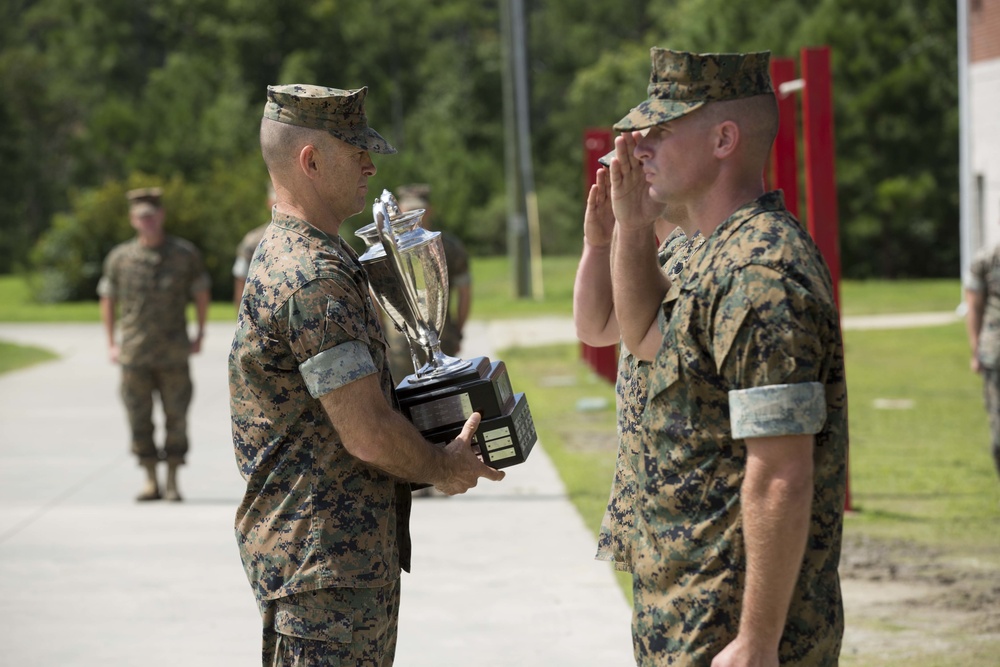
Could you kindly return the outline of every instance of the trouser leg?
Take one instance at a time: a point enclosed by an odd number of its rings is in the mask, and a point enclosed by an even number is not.
[[[265,609],[264,623],[271,622],[272,632],[265,625],[263,659],[264,665],[278,667],[320,667],[342,665],[373,667],[391,667],[395,656],[399,612],[400,584],[398,580],[381,587],[361,589],[333,588],[305,592],[277,600]]]
[[[1000,369],[984,369],[983,373],[984,391],[984,400],[988,416],[991,434],[991,452],[995,468],[1000,476]]]
[[[188,365],[157,369],[157,386],[165,417],[165,429],[164,456],[168,464],[173,466],[184,464],[189,445],[187,433],[187,415],[193,394],[193,390]]]
[[[153,438],[154,428],[152,420],[154,381],[151,369],[123,366],[120,394],[125,406],[131,433],[131,451],[138,458],[141,465],[154,464],[159,459]]]

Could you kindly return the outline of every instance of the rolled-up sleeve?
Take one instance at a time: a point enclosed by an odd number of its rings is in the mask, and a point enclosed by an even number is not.
[[[311,397],[318,398],[332,391],[363,377],[376,373],[377,369],[366,345],[359,341],[349,341],[322,352],[302,363],[299,368]]]
[[[316,399],[349,383],[378,372],[369,346],[370,341],[365,324],[365,305],[358,296],[333,279],[318,279],[301,288],[287,302],[288,337],[301,374],[309,392]]]
[[[828,324],[819,320],[821,316],[815,306],[816,300],[801,286],[769,268],[750,266],[741,270],[720,304],[715,320],[714,352],[720,373],[729,387],[730,421],[733,439],[812,434],[820,432],[826,420],[827,410],[823,373],[823,329]]]
[[[732,437],[736,439],[793,435],[815,434],[821,431],[826,419],[825,387],[819,382],[805,383],[774,385],[729,392],[729,400]]]

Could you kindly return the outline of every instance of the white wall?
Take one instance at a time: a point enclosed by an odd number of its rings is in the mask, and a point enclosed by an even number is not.
[[[1000,58],[986,61],[975,62],[969,65],[969,98],[971,121],[970,144],[971,180],[973,189],[978,175],[982,175],[985,187],[984,208],[984,218],[981,223],[984,235],[980,236],[977,228],[978,220],[971,219],[974,248],[1000,244]],[[979,195],[974,189],[971,199],[974,217],[977,212]]]

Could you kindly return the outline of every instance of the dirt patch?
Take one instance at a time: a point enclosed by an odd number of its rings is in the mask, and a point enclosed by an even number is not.
[[[847,625],[842,656],[844,665],[998,665],[1000,652],[1000,567],[988,562],[906,542],[877,540],[863,536],[848,536],[845,540],[840,567]]]

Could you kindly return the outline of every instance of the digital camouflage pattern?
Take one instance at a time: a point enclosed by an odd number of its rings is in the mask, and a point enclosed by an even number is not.
[[[380,588],[398,579],[400,568],[409,568],[409,486],[358,460],[345,449],[316,396],[376,372],[386,400],[394,402],[383,334],[365,274],[355,252],[338,235],[332,238],[298,218],[276,212],[251,264],[229,360],[232,430],[236,459],[248,487],[236,515],[236,531],[243,565],[259,602],[326,587]]]
[[[183,239],[167,236],[160,246],[153,248],[143,246],[135,239],[119,244],[106,257],[97,290],[99,296],[113,299],[118,315],[119,362],[123,370],[119,391],[125,407],[131,434],[131,450],[143,465],[165,459],[172,464],[183,464],[188,450],[187,414],[193,391],[188,365],[191,343],[188,335],[186,309],[196,294],[209,289],[210,279],[204,268],[200,254],[194,245]],[[159,393],[164,415],[164,447],[159,451],[154,443],[153,392]],[[133,201],[144,201],[149,197],[158,197],[159,188],[130,191]]]
[[[719,54],[720,53],[698,54],[653,47],[651,51],[651,69],[650,82],[647,88],[648,98],[630,111],[626,117],[614,125],[616,131],[641,130],[676,119],[710,102],[739,99],[773,92],[769,71],[770,52]]]
[[[992,368],[983,368],[982,374],[983,378],[983,395],[991,432],[991,440],[990,449],[996,470],[1000,475],[1000,370]]]
[[[159,247],[147,248],[134,239],[115,246],[105,259],[102,276],[97,287],[98,296],[112,298],[117,305],[120,346],[119,362],[124,366],[157,367],[186,365],[190,352],[190,342],[187,331],[186,308],[196,294],[210,289],[210,279],[204,268],[199,250],[188,241],[168,235]]]
[[[991,452],[997,472],[1000,473],[1000,245],[980,251],[973,259],[964,280],[965,288],[981,293],[984,307],[980,331],[977,357],[983,368],[983,383],[984,401],[989,421],[991,433]]]
[[[649,363],[635,358],[622,342],[620,352],[616,392],[617,428],[619,445],[614,476],[607,508],[600,529],[596,559],[612,562],[616,570],[632,572],[632,552],[635,509],[637,494],[636,478],[642,444],[640,420],[646,401],[646,379]],[[678,227],[661,244],[658,253],[658,262],[672,281],[679,280],[688,257],[705,243],[701,234],[689,239]],[[663,301],[662,315],[669,320],[676,297]]]
[[[377,132],[368,126],[364,103],[367,93],[367,87],[351,90],[344,90],[305,84],[267,86],[267,101],[263,114],[263,118],[297,126],[327,131],[335,137],[350,144],[376,153],[391,154],[397,151]]]
[[[1000,245],[980,251],[973,259],[964,280],[964,288],[981,293],[984,305],[984,309],[979,341],[978,359],[985,368],[1000,369]]]
[[[647,407],[642,419],[644,445],[638,475],[639,496],[635,550],[633,630],[637,663],[641,665],[680,664],[705,667],[737,635],[746,573],[740,494],[746,463],[746,442],[731,436],[729,391],[784,384],[823,383],[827,415],[814,447],[814,490],[808,543],[779,648],[780,664],[819,667],[836,665],[844,626],[838,571],[846,487],[847,399],[839,319],[828,269],[810,236],[785,209],[780,193],[769,193],[739,209],[713,233],[686,268],[661,350],[649,370]]]
[[[307,591],[265,604],[263,665],[270,665],[322,667],[326,666],[391,667],[395,655],[400,598],[400,584],[399,579],[382,587],[362,589],[348,588],[332,588]]]
[[[193,387],[187,363],[182,365],[163,367],[141,367],[123,366],[120,394],[126,409],[132,438],[131,451],[138,459],[141,465],[163,460],[171,464],[184,464],[189,447],[187,432],[187,414],[193,394]],[[154,442],[153,401],[154,391],[159,395],[164,417],[164,442],[162,450],[158,450]]]

